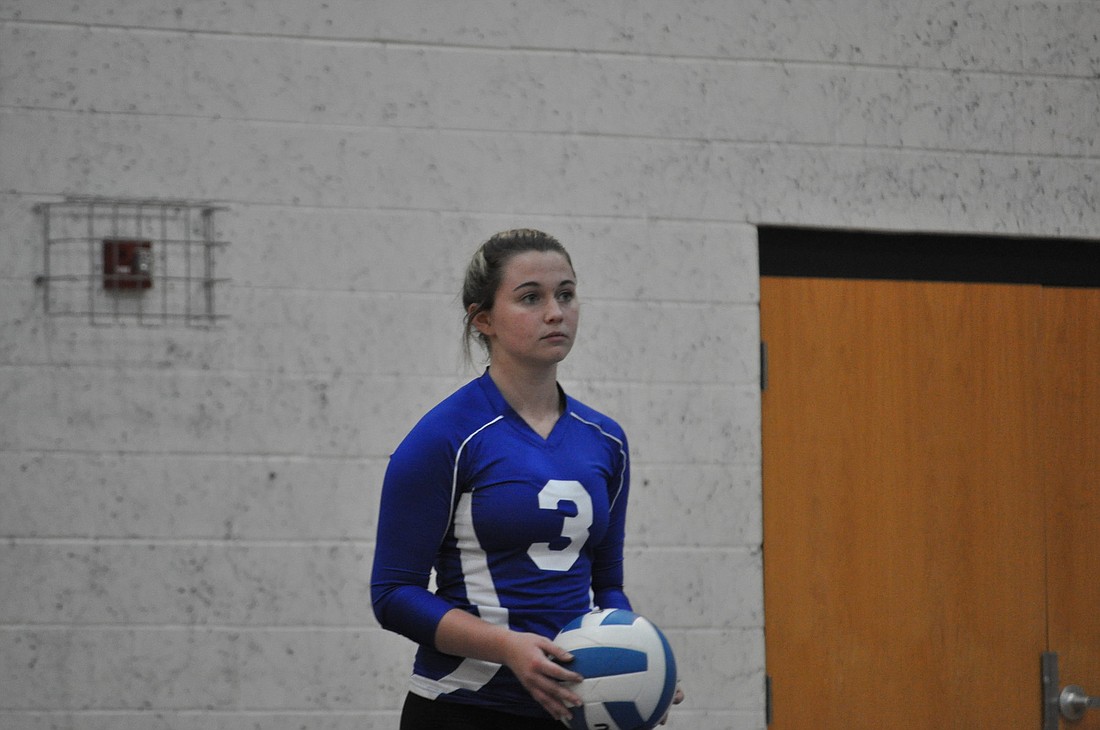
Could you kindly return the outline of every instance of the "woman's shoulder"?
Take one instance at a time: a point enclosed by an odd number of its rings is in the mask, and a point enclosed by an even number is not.
[[[498,411],[487,397],[477,378],[462,386],[443,399],[425,413],[413,428],[410,435],[455,438],[462,440],[472,431],[500,416]]]
[[[580,401],[567,395],[567,409],[571,416],[598,429],[604,433],[620,441],[625,441],[626,437],[625,432],[619,422],[607,414]]]

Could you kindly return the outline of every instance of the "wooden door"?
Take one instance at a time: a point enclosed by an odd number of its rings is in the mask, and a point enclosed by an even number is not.
[[[1081,373],[1068,364],[1074,379],[1051,375],[1050,339],[1072,340],[1096,358],[1095,337],[1081,337],[1073,327],[1089,327],[1088,316],[1065,317],[1079,302],[1054,303],[1049,291],[1036,286],[764,277],[762,281],[762,330],[769,352],[768,387],[764,395],[765,622],[768,671],[772,679],[774,728],[1039,728],[1043,712],[1038,663],[1043,650],[1064,651],[1063,678],[1083,672],[1100,647],[1095,636],[1079,640],[1083,624],[1095,625],[1095,593],[1055,598],[1060,583],[1048,577],[1057,554],[1089,552],[1100,521],[1078,485],[1073,520],[1067,520],[1059,493],[1070,478],[1050,472],[1078,469],[1083,442],[1095,436],[1096,388],[1081,388]],[[1066,635],[1056,636],[1056,616],[1065,616]],[[1072,408],[1049,396],[1055,386]],[[1062,329],[1048,327],[1048,317],[1058,318]]]
[[[1044,289],[1043,302],[1043,360],[1045,372],[1040,414],[1040,433],[1045,471],[1047,525],[1048,649],[1059,654],[1060,685],[1077,684],[1094,696],[1100,695],[1100,289]],[[1090,710],[1079,722],[1062,724],[1074,730],[1100,730],[1100,710]]]

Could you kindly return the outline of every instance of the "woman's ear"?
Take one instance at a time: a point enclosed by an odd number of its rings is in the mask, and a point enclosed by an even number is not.
[[[468,311],[473,314],[471,322],[480,334],[487,337],[490,335],[491,327],[491,316],[489,310],[484,309],[474,312],[478,309],[476,304],[471,304]]]

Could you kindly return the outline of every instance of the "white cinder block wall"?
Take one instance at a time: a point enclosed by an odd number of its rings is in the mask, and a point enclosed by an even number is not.
[[[572,393],[617,416],[631,435],[634,464],[627,586],[637,606],[665,627],[679,654],[688,698],[671,725],[724,730],[764,727],[757,223],[1099,238],[1100,5],[1092,0],[931,2],[873,0],[562,2],[379,0],[157,3],[134,0],[0,0],[0,637],[0,727],[20,730],[275,729],[370,730],[394,727],[413,646],[378,628],[369,610],[368,581],[378,489],[388,453],[423,410],[473,374],[459,361],[459,274],[472,249],[494,230],[526,224],[558,234],[575,256],[584,304],[582,340],[561,373]],[[219,310],[230,316],[219,328],[100,326],[43,311],[43,223],[34,206],[76,195],[217,201],[217,236],[232,243],[218,258]]]

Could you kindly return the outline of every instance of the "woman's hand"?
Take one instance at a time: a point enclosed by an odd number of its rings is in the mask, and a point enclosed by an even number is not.
[[[581,681],[582,676],[561,665],[572,660],[572,656],[548,639],[533,633],[511,632],[503,663],[510,668],[534,699],[556,719],[567,721],[572,719],[572,708],[580,706],[582,700],[568,686]]]

